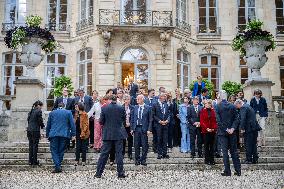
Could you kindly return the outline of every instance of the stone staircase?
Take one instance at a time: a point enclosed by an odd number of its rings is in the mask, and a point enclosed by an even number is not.
[[[221,170],[223,166],[221,158],[216,158],[216,165],[210,166],[204,164],[204,158],[199,158],[191,159],[189,154],[185,154],[179,153],[178,148],[174,148],[172,153],[169,153],[170,157],[169,159],[158,160],[157,155],[153,153],[151,147],[150,147],[147,160],[148,166],[146,167],[134,165],[134,161],[127,158],[124,159],[125,167],[126,170],[145,170],[149,169],[154,170],[203,170],[216,169]],[[28,143],[26,142],[19,143],[0,145],[0,169],[29,170],[31,169],[28,163]],[[263,169],[268,170],[284,170],[284,145],[277,143],[270,143],[269,146],[265,146],[258,149],[260,158],[258,165],[242,165],[242,169],[251,170]],[[75,154],[75,149],[71,149],[65,153],[63,163],[63,170],[91,170],[95,169],[99,155],[98,153],[94,153],[93,149],[88,149],[86,166],[74,166]],[[40,142],[39,148],[38,159],[42,165],[34,169],[46,169],[50,170],[53,168],[53,164],[51,156],[48,142]],[[240,152],[241,160],[242,162],[244,159],[244,152]],[[114,169],[117,167],[108,165],[106,169]]]

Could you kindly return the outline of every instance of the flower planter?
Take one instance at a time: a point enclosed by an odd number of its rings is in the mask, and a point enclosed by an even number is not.
[[[262,80],[260,69],[264,66],[268,59],[266,56],[265,52],[267,45],[268,47],[271,43],[269,41],[261,40],[256,40],[254,41],[248,41],[244,43],[243,47],[245,48],[246,52],[246,56],[244,56],[244,60],[247,64],[248,68],[252,70],[251,76],[249,80]]]
[[[22,63],[26,66],[27,70],[26,77],[35,77],[35,74],[34,70],[41,62],[43,58],[43,56],[41,53],[41,39],[39,38],[33,37],[35,38],[29,38],[26,40],[27,42],[28,43],[22,46],[22,50],[20,58]]]

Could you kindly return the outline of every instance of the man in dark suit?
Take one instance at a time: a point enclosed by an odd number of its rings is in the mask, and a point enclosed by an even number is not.
[[[203,106],[204,106],[204,102],[206,99],[210,99],[209,98],[208,94],[209,92],[207,88],[203,88],[202,90],[201,88],[201,93],[199,99],[199,104]]]
[[[187,112],[187,117],[190,129],[190,140],[191,152],[191,156],[193,159],[196,155],[196,146],[195,142],[197,138],[197,150],[199,158],[202,158],[202,138],[200,126],[200,111],[202,110],[202,106],[199,105],[199,98],[198,96],[194,96],[192,100],[193,105],[189,106]]]
[[[64,104],[64,108],[67,110],[71,110],[73,113],[75,109],[74,103],[75,105],[74,100],[74,99],[68,97],[68,88],[64,87],[62,92],[62,96],[57,98],[56,99],[55,104],[54,102],[54,106],[52,110],[56,110],[57,109],[59,104],[62,103]]]
[[[117,87],[113,89],[113,94],[117,95],[117,93],[119,90],[123,90],[123,86],[122,86],[121,82],[117,82]]]
[[[241,174],[241,166],[237,149],[237,136],[235,130],[237,130],[238,121],[237,120],[237,111],[234,105],[230,103],[225,99],[227,99],[227,95],[226,91],[222,90],[218,92],[220,93],[219,94],[221,101],[217,106],[216,112],[216,116],[218,127],[217,134],[219,138],[219,142],[220,142],[223,155],[223,161],[225,168],[224,172],[220,174],[223,176],[231,176],[231,172],[229,160],[228,150],[230,150],[230,152],[233,162],[235,170],[235,175],[240,176]]]
[[[246,104],[241,100],[237,99],[235,103],[236,108],[241,110],[240,111],[240,117],[239,121],[240,121],[239,127],[241,131],[244,135],[244,140],[246,151],[246,159],[245,163],[248,164],[256,163],[258,162],[257,143],[258,132],[260,128],[260,127],[257,122],[256,117],[254,110],[250,105]]]
[[[148,151],[148,135],[151,134],[152,126],[152,114],[151,107],[145,104],[144,101],[144,96],[142,95],[138,95],[137,98],[137,104],[134,108],[131,114],[131,133],[134,134],[134,138],[135,156],[135,165],[137,165],[142,164],[140,165],[146,166],[146,159]],[[140,156],[140,146],[142,146],[142,156]]]
[[[100,157],[98,161],[97,169],[95,177],[100,179],[103,172],[109,156],[111,149],[114,144],[115,147],[115,155],[117,167],[118,178],[125,178],[126,176],[124,172],[123,165],[123,140],[127,138],[127,134],[125,129],[123,125],[126,119],[125,109],[121,106],[116,104],[117,102],[117,96],[113,95],[109,98],[113,101],[108,105],[102,108],[101,113],[100,122],[103,126],[103,137],[102,135],[103,145],[101,151]]]
[[[129,94],[131,97],[132,102],[131,103],[132,105],[136,105],[136,98],[138,91],[139,93],[139,89],[138,85],[134,83],[133,79],[130,79],[130,82],[128,87],[129,93]]]
[[[89,112],[93,105],[93,100],[91,96],[85,95],[85,93],[83,89],[79,89],[78,91],[78,95],[80,95],[74,99],[76,104],[77,103],[79,103],[77,102],[83,103],[85,107],[85,111],[88,112]]]
[[[158,149],[158,155],[157,159],[168,158],[169,158],[169,155],[167,155],[167,151],[168,133],[168,126],[170,122],[170,110],[166,102],[165,101],[167,97],[166,95],[167,94],[162,92],[159,96],[159,99],[157,103],[153,104],[152,108],[154,121],[155,127],[157,131]]]

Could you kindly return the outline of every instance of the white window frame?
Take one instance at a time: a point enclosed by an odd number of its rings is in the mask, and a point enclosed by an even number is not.
[[[79,88],[83,87],[86,92],[87,92],[89,86],[92,88],[90,92],[92,92],[93,88],[93,61],[92,62],[93,56],[93,52],[92,48],[88,48],[78,51],[77,62],[77,79],[78,77],[77,84],[78,88]],[[79,73],[80,75],[80,65],[84,65],[84,75],[83,86],[80,86]],[[91,82],[92,84],[90,85],[88,85],[88,64],[91,64],[92,66],[92,75]],[[87,59],[87,54],[88,50],[91,50],[92,52],[92,57],[91,59]],[[83,53],[81,52],[85,52],[85,59],[81,61],[80,58],[80,53]]]
[[[181,53],[180,60],[177,59],[177,64],[179,64],[180,65],[180,83],[177,82],[177,86],[182,90],[180,91],[184,91],[184,89],[189,87],[190,81],[190,70],[191,72],[190,63],[190,53],[189,53],[186,51],[178,50],[177,53],[179,52]],[[185,64],[188,68],[188,82],[187,86],[184,86],[184,68]],[[185,62],[183,59],[184,54],[187,54],[188,58],[188,62]],[[178,75],[179,73],[177,73],[177,77]]]
[[[50,90],[54,89],[54,86],[50,87],[47,86],[47,71],[48,67],[64,67],[64,74],[62,75],[67,75],[67,55],[64,53],[59,52],[55,52],[51,54],[47,54],[50,55],[55,54],[55,62],[53,63],[48,63],[47,60],[47,55],[45,56],[44,73],[44,77],[45,85],[46,85],[44,89],[44,98],[46,105],[47,103],[47,99],[48,95],[47,97],[47,91]],[[65,57],[65,62],[64,64],[58,63],[58,55],[60,55],[58,54],[66,56]],[[57,98],[52,99],[55,101],[56,99]],[[56,76],[53,77],[56,78]],[[47,106],[46,107],[47,109]]]
[[[239,61],[237,62],[239,62],[240,72],[240,84],[242,81],[242,79],[247,79],[248,81],[251,77],[251,71],[248,67],[247,64],[243,65],[241,65],[241,57],[239,57]],[[244,68],[248,69],[248,78],[242,78],[241,73],[241,69]]]
[[[16,56],[17,52],[12,51],[8,52],[3,53],[3,57],[2,72],[2,87],[1,94],[4,95],[5,95],[6,81],[7,76],[3,75],[5,74],[5,67],[12,67],[11,73],[12,71],[11,78],[12,82],[11,89],[11,95],[9,96],[13,96],[15,95],[14,90],[16,86],[15,85],[13,82],[16,81],[15,68],[16,66],[20,66],[23,67],[23,75],[25,75],[26,71],[26,66],[24,64],[20,63],[16,63]],[[5,61],[5,58],[6,54],[12,54],[12,62],[9,64],[8,65]]]
[[[59,22],[60,14],[60,10],[61,0],[56,0],[56,17],[55,22],[56,26],[55,27],[55,31],[68,31],[69,25],[69,15],[70,9],[69,11],[70,5],[68,4],[72,1],[67,0],[67,5],[66,22],[66,29],[64,30],[60,28],[60,24],[63,24]],[[50,21],[50,0],[48,0],[47,13],[48,13],[47,16],[47,23],[50,24],[51,24]]]
[[[16,5],[15,16],[15,21],[10,20],[10,0],[6,0],[5,7],[6,5],[5,12],[5,23],[9,23],[25,25],[25,18],[27,15],[27,0],[15,0]],[[19,14],[24,12],[25,16],[23,16],[23,20],[20,21],[19,18]],[[25,5],[25,8],[26,10],[22,12],[19,11],[21,11],[20,9],[21,5]]]
[[[249,18],[249,14],[248,13],[249,11],[248,10],[252,8],[254,9],[255,14],[255,18],[253,18],[253,19],[257,18],[256,11],[256,4],[256,0],[254,0],[254,4],[255,6],[253,7],[249,7],[248,4],[248,0],[245,0],[245,16],[246,24],[250,21],[248,20],[252,18]],[[238,10],[240,6],[240,0],[238,0]],[[238,22],[238,28],[240,24]],[[238,16],[237,20],[239,18],[239,14]]]
[[[210,82],[212,78],[211,75],[212,75],[211,73],[211,69],[213,68],[217,68],[218,72],[218,77],[213,79],[218,79],[218,87],[220,88],[216,88],[216,90],[220,90],[221,86],[220,87],[221,81],[221,63],[220,56],[215,54],[204,54],[200,56],[200,73],[202,68],[207,68],[208,70],[208,78],[207,78],[204,76],[202,77],[209,80]],[[218,64],[216,65],[212,65],[211,63],[211,59],[212,55],[213,57],[217,57]],[[203,57],[207,57],[207,64],[201,64],[201,58]]]
[[[215,8],[216,14],[216,26],[215,30],[217,30],[213,33],[210,32],[209,23],[209,7],[210,9],[209,4],[209,0],[206,0],[206,32],[200,32],[199,21],[199,0],[197,0],[197,10],[198,10],[197,12],[198,16],[196,20],[197,20],[198,32],[200,34],[211,34],[218,33],[219,23],[219,11],[218,6],[219,8],[219,4],[218,0],[215,0],[216,4]]]
[[[275,5],[276,11],[275,9],[275,14],[276,28],[277,31],[276,34],[281,33],[282,35],[284,31],[282,31],[280,30],[279,32],[278,27],[284,27],[284,25],[278,25],[277,20],[277,9],[282,9],[282,15],[284,18],[284,0],[282,0],[282,7],[281,8],[277,7],[276,8],[276,3]],[[275,1],[273,2],[275,3]]]
[[[177,5],[176,6],[176,16],[178,21],[180,22],[184,22],[188,23],[188,0],[176,0]],[[183,12],[182,7],[182,1],[184,1],[186,8],[185,12]],[[184,21],[183,16],[185,13],[185,19]]]
[[[79,21],[87,20],[91,19],[89,18],[92,17],[94,12],[94,0],[80,0],[80,7],[79,11],[80,9],[79,14]],[[86,17],[84,18],[82,18],[82,9],[83,11],[82,6],[82,1],[85,1],[86,2],[85,7],[86,5],[85,9],[85,13]],[[89,6],[89,5],[91,1],[93,2],[92,9],[93,7],[92,13]],[[90,13],[91,11],[91,15]]]
[[[279,58],[280,60],[281,57],[284,58],[283,54],[282,56],[279,56],[278,58],[280,73],[279,71],[280,85],[280,96],[282,93],[283,90],[284,92],[284,88],[281,88],[281,70],[284,70],[284,66],[281,66]],[[284,106],[284,105],[283,104],[283,106]]]

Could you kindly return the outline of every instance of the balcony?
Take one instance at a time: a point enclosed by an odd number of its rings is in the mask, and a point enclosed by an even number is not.
[[[86,29],[91,28],[94,26],[94,23],[92,15],[91,17],[87,18],[89,19],[84,19],[77,23],[76,24],[76,32],[79,32]]]
[[[189,33],[191,32],[191,26],[186,22],[182,20],[176,19],[176,26],[177,28],[186,32]]]
[[[104,9],[100,9],[99,12],[99,25],[104,26],[123,26],[150,27],[171,27],[173,26],[172,19],[172,12],[170,11],[144,11],[136,10],[126,11],[116,10]]]
[[[25,26],[25,24],[15,23],[2,23],[2,32],[8,32],[6,31],[16,28],[14,27]]]
[[[70,26],[65,23],[58,23],[60,24],[54,23],[48,23],[48,25],[47,23],[45,27],[47,27],[45,28],[51,31],[64,32],[68,32],[69,34],[70,30]]]

